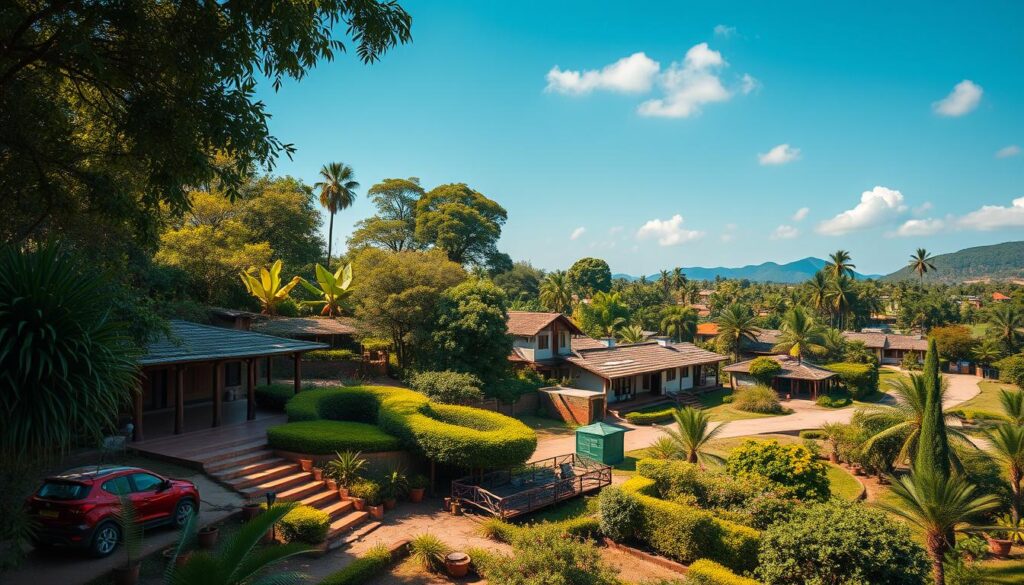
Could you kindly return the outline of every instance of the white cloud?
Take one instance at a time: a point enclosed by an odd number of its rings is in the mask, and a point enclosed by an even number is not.
[[[644,116],[678,118],[684,118],[699,113],[702,105],[710,103],[726,101],[733,95],[723,84],[717,71],[728,65],[720,53],[709,48],[707,43],[701,43],[690,48],[687,52],[682,63],[673,62],[669,68],[659,76],[659,84],[665,93],[664,97],[645,101],[638,108],[638,113]]]
[[[957,221],[957,226],[963,229],[968,229],[986,231],[1012,227],[1024,227],[1024,197],[1019,197],[1013,200],[1010,207],[995,205],[986,205],[964,216]]]
[[[1013,157],[1019,155],[1022,151],[1021,147],[1017,145],[1013,144],[1014,145],[1009,145],[998,150],[995,154],[995,158],[1008,158]]]
[[[723,24],[717,24],[713,30],[715,35],[719,37],[726,38],[730,38],[736,35],[737,31],[736,27]]]
[[[793,214],[791,219],[795,222],[799,222],[806,218],[810,211],[809,207],[802,207]]]
[[[799,159],[801,150],[798,148],[792,147],[786,143],[775,146],[766,153],[758,153],[758,159],[760,164],[765,166],[770,165],[782,165]]]
[[[921,216],[925,214],[933,208],[933,204],[927,201],[920,205],[921,206],[914,207],[912,211],[915,216]]]
[[[760,81],[749,74],[744,73],[741,79],[741,91],[745,96],[760,88],[761,84]]]
[[[736,236],[737,224],[733,223],[729,223],[725,225],[723,230],[719,237],[721,242],[726,243],[732,242]]]
[[[795,227],[788,225],[779,225],[771,234],[771,239],[791,239],[796,238],[799,234],[799,230]]]
[[[623,226],[614,226],[610,228],[609,227],[608,233],[613,236],[623,232],[624,229]]]
[[[903,223],[897,230],[895,235],[903,237],[924,236],[933,235],[943,230],[946,226],[946,222],[941,219],[930,219],[911,219]]]
[[[660,68],[660,64],[649,58],[641,51],[619,60],[598,70],[562,70],[556,65],[546,75],[547,82],[546,91],[568,94],[580,95],[589,93],[595,90],[607,90],[628,93],[641,93],[649,91]]]
[[[974,110],[978,105],[981,99],[983,92],[983,88],[969,80],[965,79],[956,85],[950,94],[941,100],[933,103],[933,109],[938,115],[945,116],[956,117],[964,115]]]
[[[636,234],[636,239],[657,239],[659,246],[670,246],[677,245],[698,239],[705,234],[700,231],[683,229],[682,225],[684,220],[680,214],[676,214],[667,220],[652,219],[639,228]]]
[[[570,236],[570,240],[576,240],[580,238],[585,232],[586,228],[581,226],[573,230]]]
[[[859,203],[854,207],[818,224],[816,230],[819,234],[837,236],[891,222],[907,211],[903,196],[899,191],[880,186],[876,186],[873,190],[863,192]]]

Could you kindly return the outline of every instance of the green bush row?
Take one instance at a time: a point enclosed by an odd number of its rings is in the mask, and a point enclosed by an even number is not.
[[[295,395],[294,390],[294,385],[290,384],[271,384],[257,386],[254,390],[256,403],[259,407],[277,412],[283,412],[289,400]]]
[[[799,436],[801,439],[818,440],[822,440],[827,438],[826,434],[824,431],[817,429],[812,429],[810,430],[804,430],[799,432]]]
[[[328,349],[326,350],[315,350],[307,352],[303,355],[303,359],[309,361],[357,361],[361,359],[361,355],[353,350],[347,349]]]
[[[676,409],[673,407],[667,407],[663,409],[645,412],[639,411],[630,412],[625,415],[626,420],[633,424],[642,425],[646,425],[664,422],[671,420]]]
[[[876,392],[879,386],[879,375],[877,366],[873,364],[866,364],[846,362],[841,362],[824,365],[825,369],[839,374],[840,383],[850,394],[853,399],[859,400]]]
[[[549,531],[562,535],[591,540],[597,538],[602,532],[599,520],[591,516],[582,516],[554,522],[546,522],[530,525],[517,525],[496,518],[488,519],[481,524],[481,533],[487,538],[505,543],[512,543],[515,539],[526,536],[532,531]]]
[[[321,581],[319,585],[361,585],[370,581],[385,571],[392,562],[392,556],[387,546],[380,544],[368,550],[366,554],[356,559],[342,569],[330,575]]]
[[[835,397],[827,395],[821,395],[816,401],[816,405],[828,408],[842,408],[848,406],[852,403],[850,397],[840,396]]]
[[[306,505],[300,505],[288,512],[279,522],[281,532],[287,542],[291,543],[318,544],[326,540],[329,531],[330,517],[328,513]]]
[[[328,455],[343,451],[382,452],[399,450],[402,445],[399,439],[370,424],[346,421],[315,420],[282,424],[268,429],[267,433],[269,445],[276,449],[314,455]]]
[[[733,396],[732,404],[734,408],[744,411],[765,414],[780,414],[785,411],[781,406],[777,392],[770,387],[759,385],[753,386],[744,386],[734,391]]]
[[[735,574],[727,568],[713,561],[706,559],[700,559],[689,566],[687,573],[687,583],[695,585],[761,585],[758,581]]]

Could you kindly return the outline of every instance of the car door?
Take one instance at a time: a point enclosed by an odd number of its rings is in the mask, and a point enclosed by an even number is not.
[[[129,475],[132,485],[131,499],[136,508],[139,520],[145,523],[164,520],[170,517],[173,511],[173,490],[165,488],[164,479],[153,474],[142,472]]]

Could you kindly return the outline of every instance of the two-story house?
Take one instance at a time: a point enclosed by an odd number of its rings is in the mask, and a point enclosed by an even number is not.
[[[550,378],[567,378],[571,372],[567,358],[573,355],[573,336],[582,336],[583,332],[569,319],[560,313],[508,311],[508,332],[513,338],[513,350],[509,358],[516,367],[529,367]]]

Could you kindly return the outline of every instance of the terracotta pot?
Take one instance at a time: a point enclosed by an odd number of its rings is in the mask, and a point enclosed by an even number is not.
[[[311,459],[299,459],[300,467],[303,472],[307,472],[311,471],[313,462]]]
[[[197,540],[200,548],[207,549],[211,549],[216,545],[219,535],[219,528],[215,527],[204,527],[198,531]]]
[[[312,470],[313,476],[315,481],[322,481],[323,479],[323,471],[321,468],[315,467]]]
[[[862,467],[858,465],[854,465],[853,468],[854,475],[858,476],[862,476],[864,475],[864,471]]]
[[[338,486],[336,480],[332,479],[327,479],[325,480],[328,490],[337,490]]]
[[[260,504],[248,503],[243,505],[242,509],[242,513],[243,521],[247,522],[255,518],[262,512],[262,508]]]
[[[396,507],[397,503],[396,498],[387,498],[382,501],[385,511],[392,510]]]
[[[179,567],[187,563],[191,556],[192,551],[188,550],[185,550],[176,557],[174,566]],[[166,561],[169,563],[174,555],[176,548],[171,548],[163,550],[163,555]]]
[[[384,515],[384,508],[383,503],[375,506],[369,506],[367,507],[371,517],[375,519],[379,520],[383,519]]]
[[[460,552],[452,552],[445,557],[445,564],[447,572],[450,577],[457,578],[465,577],[468,573],[471,562],[471,558],[467,554]]]
[[[1009,555],[1012,544],[1012,540],[1006,539],[999,539],[989,538],[987,539],[989,546],[989,552],[998,558],[1004,558]]]
[[[366,509],[366,501],[362,498],[356,497],[351,500],[353,503],[354,508],[358,511],[362,511]]]
[[[834,453],[829,453],[829,459],[831,463],[836,464],[840,461],[836,453],[832,452]]]
[[[413,503],[417,503],[421,502],[424,498],[425,492],[425,488],[411,488],[409,491],[409,501]]]
[[[450,513],[453,515],[458,516],[462,515],[462,507],[460,502],[456,500],[451,501]]]
[[[350,497],[350,489],[347,487],[338,487],[337,489],[340,498],[345,499]]]
[[[115,585],[135,585],[138,583],[141,564],[138,562],[130,566],[115,567],[112,571],[112,578]]]

